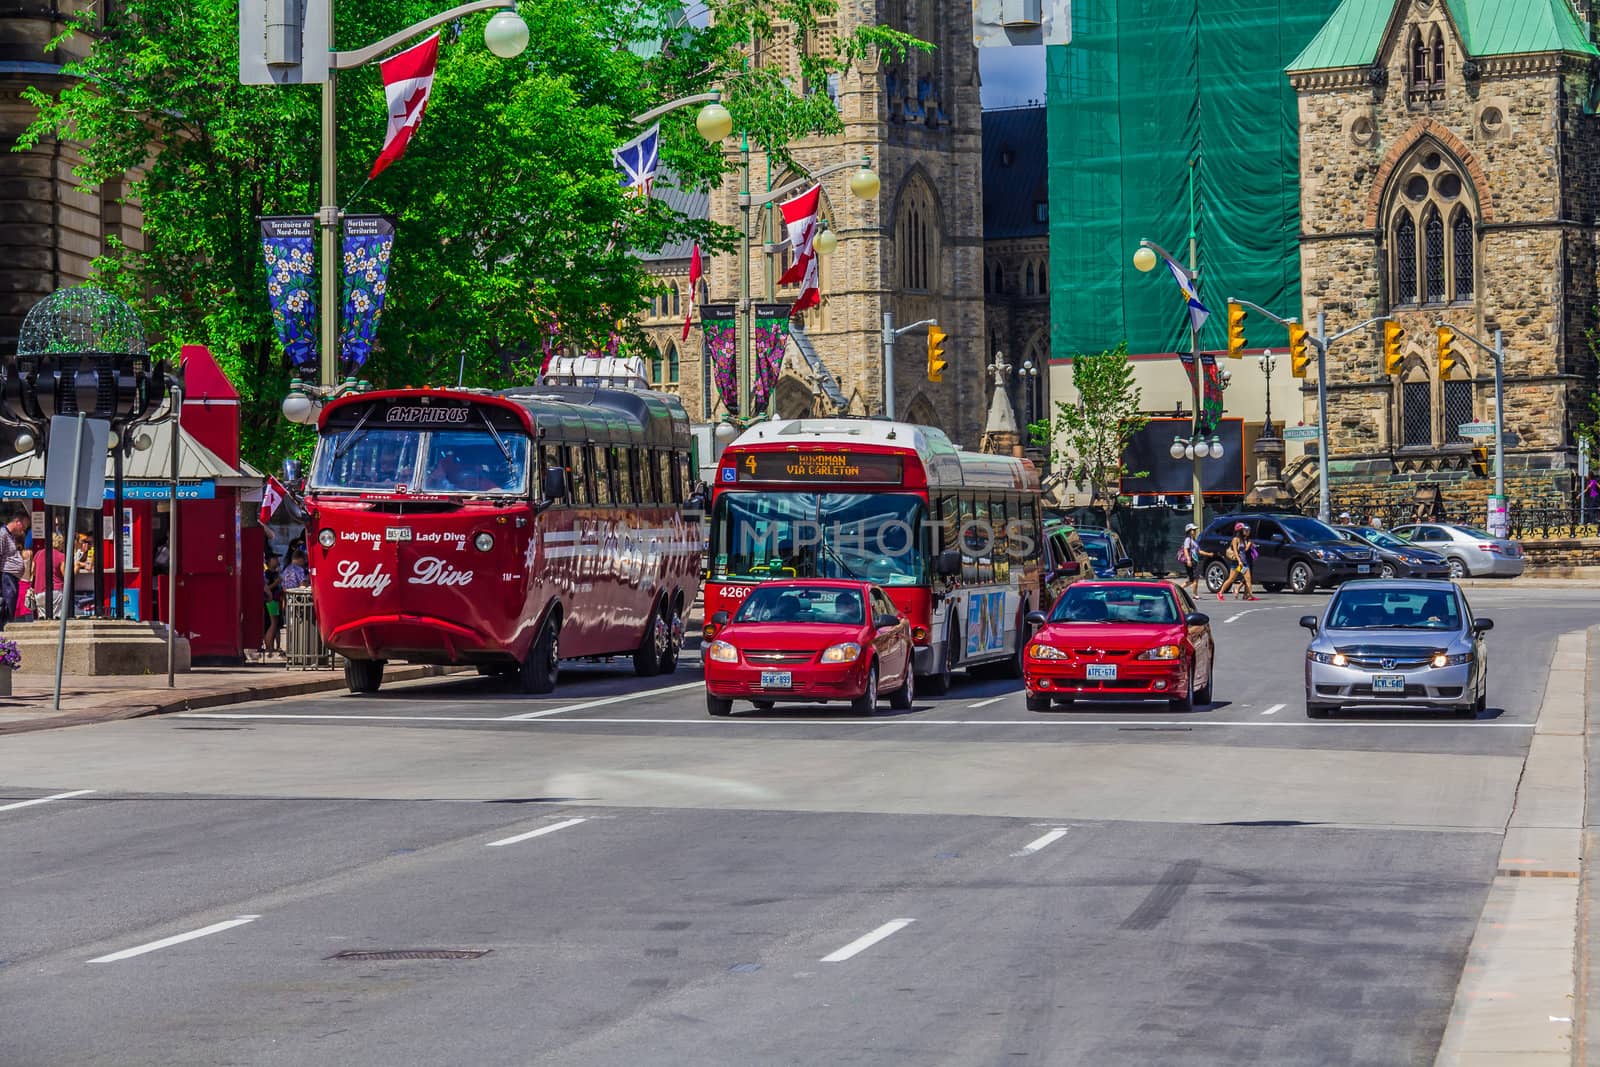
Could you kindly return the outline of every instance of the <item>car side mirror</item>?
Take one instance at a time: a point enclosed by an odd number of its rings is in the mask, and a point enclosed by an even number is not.
[[[1474,620],[1472,627],[1473,633],[1484,633],[1494,628],[1494,623],[1492,619],[1486,618],[1479,618]]]
[[[1042,611],[1033,611],[1026,615],[1025,620],[1029,625],[1037,627],[1047,624],[1047,616]]]
[[[900,621],[899,617],[891,614],[885,615],[878,615],[874,617],[874,628],[880,630],[898,625]]]
[[[1079,574],[1081,569],[1081,564],[1077,561],[1073,560],[1059,563],[1054,571],[1050,576],[1052,580],[1059,577],[1072,576]]]
[[[710,621],[717,626],[724,626],[730,621],[730,614],[726,611],[718,611],[712,616]]]
[[[949,577],[959,575],[962,571],[962,556],[960,552],[952,549],[940,552],[934,561],[934,570],[936,575],[943,577]]]
[[[1319,627],[1318,618],[1313,615],[1307,615],[1301,617],[1299,621],[1300,626],[1307,629],[1313,633],[1316,633]]]
[[[543,496],[546,501],[552,502],[565,498],[567,494],[567,487],[565,469],[558,467],[550,467],[545,470],[543,480]]]
[[[1208,614],[1201,612],[1191,612],[1186,615],[1185,620],[1186,625],[1191,626],[1202,626],[1207,625],[1211,622]]]
[[[1133,560],[1129,557],[1123,557],[1117,560],[1116,566],[1118,569],[1134,567]]]
[[[1285,535],[1281,533],[1275,533],[1270,536],[1269,540],[1275,543],[1283,543],[1285,540]]]

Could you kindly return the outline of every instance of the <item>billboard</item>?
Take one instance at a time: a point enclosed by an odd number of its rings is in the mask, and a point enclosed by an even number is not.
[[[1163,495],[1192,493],[1194,461],[1186,458],[1173,459],[1170,450],[1175,437],[1188,438],[1192,430],[1191,419],[1185,418],[1152,419],[1130,439],[1124,451],[1124,470],[1144,473],[1142,477],[1123,477],[1120,488],[1122,495]],[[1225,495],[1245,493],[1246,457],[1243,445],[1243,419],[1223,417],[1218,424],[1218,433],[1223,445],[1223,457],[1201,460],[1202,488],[1205,494]]]

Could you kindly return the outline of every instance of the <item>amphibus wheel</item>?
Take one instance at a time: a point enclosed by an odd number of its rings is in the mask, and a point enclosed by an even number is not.
[[[660,673],[669,674],[676,672],[684,639],[684,621],[681,614],[675,610],[666,609],[667,635],[667,649],[661,660]]]
[[[376,693],[381,685],[384,664],[383,660],[347,659],[345,663],[345,674],[347,685],[351,693],[358,694]]]
[[[633,656],[635,674],[640,677],[651,677],[661,672],[670,644],[670,624],[666,616],[666,604],[661,604],[652,609],[639,645]]]
[[[553,617],[547,619],[527,658],[518,669],[518,682],[523,692],[534,694],[550,693],[555,688],[559,671],[558,625]]]

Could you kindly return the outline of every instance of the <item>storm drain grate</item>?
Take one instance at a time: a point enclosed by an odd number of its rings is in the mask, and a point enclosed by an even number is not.
[[[491,950],[444,949],[399,949],[395,950],[348,950],[337,953],[326,959],[330,960],[357,962],[405,960],[438,960],[475,959],[488,955]]]

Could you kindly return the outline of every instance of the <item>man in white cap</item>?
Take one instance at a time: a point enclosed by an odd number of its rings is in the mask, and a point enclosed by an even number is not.
[[[1198,596],[1199,561],[1202,555],[1211,555],[1201,550],[1196,539],[1198,527],[1191,522],[1185,525],[1184,540],[1178,554],[1179,563],[1184,566],[1187,578],[1187,586],[1191,593]]]

